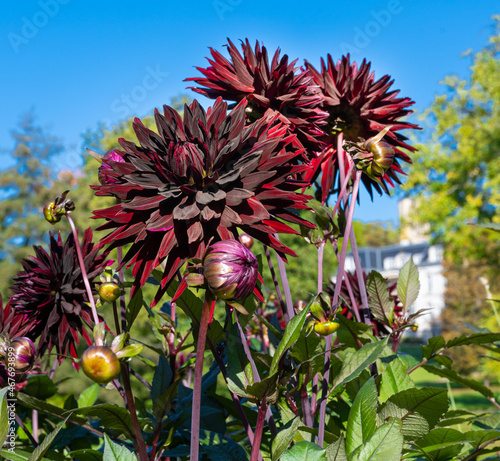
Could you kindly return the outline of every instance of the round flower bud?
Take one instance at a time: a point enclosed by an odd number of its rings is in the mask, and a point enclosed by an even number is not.
[[[85,374],[93,381],[100,384],[106,384],[115,378],[118,374],[120,370],[119,360],[113,351],[108,346],[90,346],[82,355],[80,363]]]
[[[335,332],[339,329],[340,325],[341,324],[337,321],[328,321],[324,322],[317,322],[314,324],[314,328],[315,332],[323,336],[327,336]]]
[[[245,233],[241,234],[240,234],[238,238],[241,243],[248,249],[250,250],[253,245],[254,241],[254,239],[249,235]]]
[[[61,215],[55,213],[55,203],[52,201],[46,203],[43,209],[43,213],[44,217],[50,224],[54,224],[60,221],[61,219]]]
[[[108,151],[102,158],[102,163],[98,170],[98,181],[103,185],[112,184],[117,182],[108,174],[106,174],[110,171],[112,171],[112,167],[107,163],[109,160],[117,162],[124,162],[123,157],[114,151]]]
[[[237,300],[243,300],[252,293],[256,285],[258,273],[258,263],[256,258],[250,250],[237,240],[232,239],[218,242],[208,247],[202,261],[204,274],[208,285],[210,289],[219,299],[239,301]]]
[[[29,372],[33,368],[37,355],[35,345],[29,338],[24,337],[20,337],[13,340],[7,350],[5,361],[7,370],[14,368],[13,369],[16,374],[21,374]]]
[[[105,282],[100,285],[98,292],[100,297],[102,301],[111,303],[115,301],[120,297],[121,293],[121,289],[116,283],[112,282]]]

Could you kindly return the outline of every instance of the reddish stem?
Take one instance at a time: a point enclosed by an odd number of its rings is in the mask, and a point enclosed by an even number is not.
[[[70,224],[75,242],[75,246],[82,274],[83,279],[87,293],[95,324],[97,325],[100,321],[97,312],[92,292],[88,278],[80,245],[78,236],[78,232],[71,217],[67,213],[66,216]]]
[[[199,329],[196,354],[192,406],[191,440],[190,455],[190,460],[194,461],[198,461],[199,457],[200,420],[201,406],[201,392],[203,372],[203,363],[205,348],[210,312],[210,308],[211,300],[210,295],[206,291],[205,299],[202,310]]]
[[[254,442],[252,446],[251,456],[250,461],[257,461],[259,456],[265,418],[266,417],[267,407],[266,395],[264,395],[263,399],[259,407],[255,432]]]

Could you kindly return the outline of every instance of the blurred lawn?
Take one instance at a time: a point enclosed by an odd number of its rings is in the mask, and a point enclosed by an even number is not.
[[[461,409],[478,412],[483,411],[493,411],[497,409],[480,393],[460,386],[451,382],[451,388],[453,399],[457,409]],[[426,371],[425,369],[419,368],[411,373],[411,377],[418,386],[429,386],[443,388],[447,388],[446,380]],[[398,351],[414,356],[417,361],[422,360],[422,349],[421,345],[410,343],[402,343]],[[500,402],[500,387],[496,386],[491,388],[495,395],[496,400]],[[433,360],[428,363],[432,364]]]

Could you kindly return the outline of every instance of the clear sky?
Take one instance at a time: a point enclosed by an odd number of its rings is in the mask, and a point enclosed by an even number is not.
[[[316,65],[328,52],[336,59],[348,51],[354,60],[360,61],[365,57],[371,62],[376,78],[389,73],[395,80],[394,88],[416,101],[415,108],[421,112],[443,88],[438,84],[446,75],[455,74],[466,77],[471,58],[460,58],[467,49],[477,51],[485,45],[493,30],[492,15],[500,13],[499,0],[384,0],[339,2],[334,0],[298,1],[227,0],[163,1],[28,0],[4,4],[0,18],[0,53],[2,64],[0,76],[0,147],[9,150],[14,145],[10,133],[23,113],[34,107],[38,122],[64,141],[67,149],[61,167],[72,168],[80,162],[81,134],[101,121],[112,123],[129,116],[142,116],[170,101],[171,97],[186,91],[185,78],[201,75],[193,66],[205,66],[209,45],[222,52],[227,36],[234,41],[248,37],[253,44],[258,38],[272,53],[278,47],[292,58],[306,59]],[[397,219],[397,200],[375,197],[374,204],[364,195],[355,217],[364,221]],[[8,152],[0,156],[0,167],[9,165]]]

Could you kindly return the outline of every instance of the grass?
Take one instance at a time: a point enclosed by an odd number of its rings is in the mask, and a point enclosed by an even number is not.
[[[455,383],[451,383],[451,390],[456,409],[460,409],[474,412],[493,411],[498,411],[488,399],[478,392],[461,386]],[[428,372],[424,368],[419,368],[410,374],[412,379],[418,386],[428,386],[440,388],[447,388],[447,380]],[[421,345],[410,343],[402,343],[399,351],[411,355],[418,363],[422,358],[422,349]],[[492,389],[495,395],[497,402],[500,400],[500,387],[497,386]],[[432,364],[433,360],[428,363]]]

